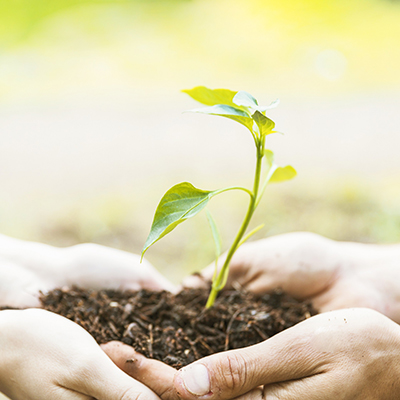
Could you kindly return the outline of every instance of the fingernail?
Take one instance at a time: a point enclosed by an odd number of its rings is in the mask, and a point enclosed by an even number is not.
[[[194,395],[199,396],[207,395],[210,391],[210,383],[208,371],[206,367],[202,364],[195,364],[187,366],[181,369],[181,374],[184,385],[189,392]]]

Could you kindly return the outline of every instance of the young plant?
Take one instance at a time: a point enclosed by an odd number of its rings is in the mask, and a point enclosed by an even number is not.
[[[175,185],[165,193],[157,208],[150,232],[142,251],[142,257],[149,247],[174,229],[177,225],[194,216],[206,207],[211,198],[219,194],[232,190],[241,190],[249,194],[249,205],[242,224],[234,240],[227,253],[226,258],[219,271],[217,260],[210,294],[206,305],[206,309],[213,305],[218,293],[226,284],[231,259],[237,249],[264,225],[259,226],[246,234],[251,219],[268,183],[279,182],[291,179],[297,174],[292,166],[278,167],[274,162],[274,153],[266,148],[266,137],[275,132],[275,123],[266,115],[266,111],[277,106],[279,101],[272,102],[269,106],[260,106],[255,98],[245,91],[236,92],[224,89],[217,89],[213,90],[200,86],[184,92],[207,107],[191,110],[193,112],[225,117],[233,120],[245,126],[249,131],[254,141],[256,153],[256,160],[254,182],[251,190],[243,187],[232,187],[216,190],[201,190],[186,182]],[[221,242],[215,222],[210,213],[206,210],[215,243],[217,259],[221,252]]]

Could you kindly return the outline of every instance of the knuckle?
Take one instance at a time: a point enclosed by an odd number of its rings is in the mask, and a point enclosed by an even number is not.
[[[176,394],[176,393],[173,387],[168,387],[158,392],[160,393],[157,393],[162,400],[171,400],[177,397]]]
[[[220,371],[221,383],[224,388],[236,393],[243,387],[247,379],[247,367],[246,363],[244,359],[240,353],[233,352],[229,354],[226,354],[220,365]]]

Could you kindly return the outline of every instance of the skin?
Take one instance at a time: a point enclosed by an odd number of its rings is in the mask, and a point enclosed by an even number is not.
[[[396,400],[400,391],[400,328],[393,320],[400,323],[400,245],[382,246],[335,242],[313,234],[305,233],[294,233],[270,238],[242,246],[232,260],[228,287],[239,285],[249,290],[260,293],[279,287],[300,299],[310,299],[323,313],[309,319],[259,344],[247,348],[220,353],[204,358],[177,372],[160,362],[146,359],[121,343],[110,342],[102,348],[119,367],[151,388],[165,400],[186,399],[233,399],[298,400],[302,399],[347,400]],[[209,266],[198,276],[190,277],[183,282],[185,286],[200,286],[212,276],[214,266]],[[189,391],[195,382],[195,393]]]
[[[178,371],[159,361],[147,359],[137,353],[130,347],[118,342],[113,342],[103,345],[103,349],[119,367],[152,389],[164,400],[194,399],[222,400],[229,399],[252,400],[321,400],[396,400],[400,389],[400,327],[388,318],[373,310],[360,308],[327,312],[311,318],[259,344],[241,349],[219,353],[202,359]],[[204,390],[203,395],[191,393],[185,383],[192,370],[195,380],[198,376],[197,364],[206,368],[209,378],[209,386]]]
[[[13,400],[83,400],[87,399],[110,400],[135,400],[139,398],[143,400],[159,400],[158,396],[142,384],[127,375],[115,366],[100,348],[91,336],[81,327],[67,319],[47,311],[36,309],[27,310],[8,310],[0,312],[0,390]]]
[[[311,300],[316,308],[322,312],[351,307],[365,307],[375,309],[400,324],[400,245],[377,245],[346,242],[337,242],[311,233],[299,232],[276,236],[247,244],[239,249],[232,260],[227,286],[238,285],[255,293],[262,293],[279,287],[296,298]],[[211,280],[215,265],[211,265],[202,271],[200,275],[189,277],[183,282],[183,286],[198,287]]]
[[[57,287],[77,285],[84,288],[91,288],[96,289],[105,288],[138,290],[144,288],[155,290],[167,290],[174,291],[175,287],[165,278],[149,263],[144,260],[142,264],[138,255],[94,244],[82,244],[65,248],[59,248],[40,243],[29,242],[0,235],[0,305],[18,307],[40,307],[38,296],[40,291],[44,293]]]
[[[152,391],[117,368],[85,330],[69,320],[47,311],[36,309],[0,311],[0,390],[14,400],[78,399],[119,400],[154,400],[160,399]],[[54,288],[75,285],[87,288],[116,288],[137,290],[141,288],[172,290],[176,289],[148,263],[139,264],[139,256],[125,252],[92,244],[84,244],[66,248],[57,248],[40,243],[28,242],[0,235],[0,306],[25,307],[39,307],[39,291],[45,292]]]

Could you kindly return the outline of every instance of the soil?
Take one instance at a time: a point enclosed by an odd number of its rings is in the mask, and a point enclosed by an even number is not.
[[[280,332],[317,313],[310,303],[301,303],[279,290],[259,296],[244,291],[226,290],[219,295],[214,306],[206,311],[204,307],[209,291],[202,289],[187,289],[176,295],[167,292],[139,291],[91,290],[73,289],[56,289],[41,298],[44,308],[67,317],[85,328],[100,344],[113,340],[119,340],[133,347],[145,356],[160,360],[176,368],[184,366],[198,359],[213,353],[256,344]]]

